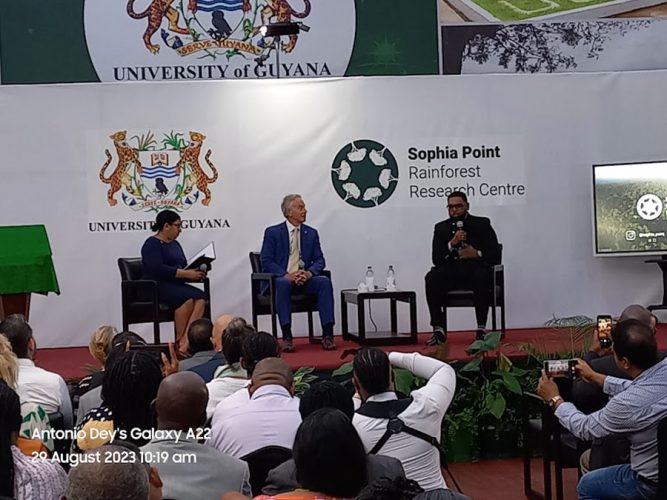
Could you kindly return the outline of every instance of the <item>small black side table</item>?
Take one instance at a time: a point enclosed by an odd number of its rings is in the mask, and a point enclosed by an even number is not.
[[[417,344],[416,295],[414,291],[401,290],[389,291],[359,292],[355,289],[341,290],[341,302],[342,336],[344,340],[353,340],[362,345],[402,345]],[[366,332],[365,303],[370,300],[390,299],[390,320],[391,332]],[[410,316],[410,333],[399,333],[397,325],[397,302],[403,302],[409,304]],[[349,333],[347,304],[355,304],[357,308],[358,325],[359,333]]]
[[[658,310],[662,310],[667,309],[667,256],[663,256],[662,258],[658,259],[654,259],[646,260],[645,263],[656,263],[660,268],[662,272],[663,284],[663,298],[661,304],[647,306],[648,311]]]

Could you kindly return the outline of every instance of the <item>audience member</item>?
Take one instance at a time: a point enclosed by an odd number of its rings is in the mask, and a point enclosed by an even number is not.
[[[133,345],[146,345],[144,339],[135,333],[129,331],[125,331],[115,335],[112,339],[110,352],[109,352],[105,361],[105,369],[101,372],[104,379],[104,374],[108,371],[116,359]],[[102,406],[102,385],[91,389],[79,398],[76,419],[76,425],[78,426],[86,415],[93,409]]]
[[[216,409],[212,423],[211,436],[208,444],[223,452],[239,458],[266,446],[280,446],[291,450],[297,429],[301,421],[299,410],[299,399],[294,396],[294,387],[292,370],[286,362],[279,358],[269,358],[261,360],[254,369],[249,390],[250,400],[233,410],[223,418],[218,418],[218,410]]]
[[[138,460],[121,460],[120,457],[128,457],[128,449],[122,446],[112,445],[104,445],[99,455],[86,461],[86,456],[82,457],[82,463],[71,469],[69,473],[69,487],[63,500],[148,500],[150,491],[149,478],[145,466]],[[85,455],[89,455],[96,452],[89,452]]]
[[[287,498],[295,500],[309,500],[353,498],[366,484],[367,477],[366,464],[366,455],[364,447],[349,418],[339,410],[331,408],[322,408],[309,415],[298,428],[294,442],[293,451],[297,474],[297,480],[302,488],[289,493],[278,494],[275,498]],[[255,499],[268,499],[274,497],[260,496]]]
[[[188,343],[188,351],[191,357],[180,361],[179,367],[179,371],[185,371],[208,362],[219,354],[213,349],[212,339],[213,323],[208,318],[202,318],[192,322],[189,326],[187,333]]]
[[[242,367],[240,362],[242,355],[242,345],[246,335],[254,332],[253,328],[247,324],[243,318],[236,318],[229,323],[220,337],[221,349],[227,364],[217,368],[213,379],[207,385],[209,396],[207,407],[207,418],[211,418],[216,407],[221,401],[247,386],[247,371]]]
[[[21,402],[21,412],[22,422],[17,445],[24,454],[32,457],[32,453],[45,451],[52,452],[54,448],[54,442],[50,433],[51,426],[44,410],[36,404],[28,402]],[[6,337],[0,334],[0,380],[8,385],[11,389],[15,390],[18,376],[18,362]]]
[[[240,365],[246,372],[249,380],[252,376],[256,365],[262,360],[266,358],[276,358],[280,357],[280,347],[276,339],[271,334],[264,332],[251,332],[246,334],[242,342],[242,355],[240,361]],[[248,379],[244,387],[226,398],[216,406],[212,416],[212,421],[223,419],[237,408],[246,404],[250,398],[250,394],[246,387],[251,383]]]
[[[353,422],[368,452],[372,454],[380,453],[400,459],[408,479],[416,480],[424,490],[447,488],[441,472],[439,439],[443,417],[453,398],[456,385],[456,375],[452,367],[441,361],[414,353],[403,353],[393,352],[388,355],[378,348],[362,348],[355,356],[353,363],[353,383],[363,402],[354,417]],[[405,369],[427,381],[425,386],[412,392],[409,398],[399,399],[393,389],[393,366]],[[395,422],[411,430],[393,433],[388,429],[390,422]]]
[[[585,361],[580,361],[576,368],[578,375],[586,381],[597,385],[612,397],[604,408],[587,416],[572,404],[564,402],[555,383],[544,374],[540,380],[538,390],[540,396],[552,406],[561,424],[579,439],[588,440],[614,434],[626,434],[631,442],[630,464],[615,465],[591,471],[584,475],[577,486],[580,500],[598,499],[655,498],[658,478],[657,425],[667,414],[667,360],[659,361],[655,336],[648,326],[636,320],[627,320],[617,324],[612,331],[612,345],[617,366],[633,380],[625,380],[595,372]]]
[[[309,415],[322,408],[334,408],[340,410],[351,420],[354,414],[354,408],[350,393],[342,385],[327,379],[312,386],[301,396],[299,410],[304,421]],[[290,459],[269,472],[263,492],[268,495],[272,495],[295,490],[301,487],[296,478],[296,465],[294,459]],[[381,455],[366,455],[367,482],[370,483],[382,477],[391,478],[405,478],[405,474],[400,461],[394,458]]]
[[[0,380],[0,496],[14,498],[18,500],[59,500],[67,488],[67,475],[60,465],[48,459],[44,459],[39,456],[27,456],[22,453],[17,446],[17,442],[21,425],[21,417],[20,400],[18,394],[5,383]]]
[[[108,430],[122,430],[126,435],[126,440],[142,447],[149,440],[138,433],[154,428],[153,414],[151,405],[156,396],[162,377],[162,370],[157,360],[145,352],[135,350],[122,353],[109,369],[104,379],[102,389],[103,403],[101,407],[91,410],[83,419],[77,428],[76,449],[83,451],[94,449],[109,441]],[[108,431],[106,433],[96,432],[92,429]]]
[[[161,439],[154,439],[142,448],[148,458],[159,457],[155,463],[159,470],[163,483],[163,495],[167,498],[178,500],[206,500],[220,497],[224,492],[235,491],[250,495],[249,474],[248,466],[245,462],[220,452],[211,447],[198,443],[197,438],[203,434],[203,426],[206,420],[206,411],[207,392],[205,383],[196,375],[187,371],[167,376],[160,385],[156,398],[157,430],[181,431],[178,441],[171,436]],[[182,464],[182,457],[194,457],[195,459]]]
[[[215,322],[211,335],[211,341],[216,354],[207,362],[190,369],[196,373],[207,383],[213,379],[216,371],[227,362],[221,348],[221,340],[223,332],[231,324],[237,325],[240,324],[246,325],[245,319],[228,315],[222,315]]]
[[[356,496],[355,500],[412,500],[415,496],[424,491],[416,481],[407,479],[403,477],[393,478],[384,477],[370,483]]]
[[[65,428],[73,427],[73,419],[71,399],[65,382],[60,375],[35,366],[34,360],[37,350],[37,345],[30,326],[21,314],[12,314],[0,323],[0,333],[7,337],[18,360],[18,374],[17,391],[22,402],[29,402],[41,406],[45,412],[50,413],[58,412],[62,413]]]
[[[93,389],[102,385],[105,364],[112,347],[112,340],[118,333],[117,329],[112,326],[101,326],[94,331],[89,342],[89,351],[92,357],[101,364],[102,369],[83,378],[79,381],[73,393],[73,396],[80,396]]]

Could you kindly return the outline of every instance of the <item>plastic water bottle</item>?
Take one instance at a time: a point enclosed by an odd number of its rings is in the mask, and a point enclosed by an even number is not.
[[[373,270],[371,266],[368,266],[367,269],[365,276],[365,283],[369,291],[374,291],[374,274]]]
[[[393,266],[394,265],[389,265],[387,272],[386,286],[387,290],[396,290],[395,273]]]

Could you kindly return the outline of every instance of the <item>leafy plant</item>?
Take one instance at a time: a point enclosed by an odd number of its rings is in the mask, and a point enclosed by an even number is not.
[[[592,344],[595,327],[594,321],[589,316],[576,316],[559,318],[555,316],[544,324],[551,329],[543,333],[539,333],[532,342],[519,344],[518,349],[526,353],[539,367],[545,359],[563,359],[581,357],[589,350]]]
[[[309,389],[312,383],[319,378],[313,374],[314,368],[312,367],[301,367],[294,373],[293,378],[295,389],[295,393],[300,396],[307,390]]]
[[[182,133],[176,133],[172,130],[169,134],[164,134],[164,138],[161,142],[163,146],[163,149],[172,149],[179,150],[183,148],[186,144]]]
[[[136,135],[131,137],[130,140],[136,140],[137,145],[137,149],[140,151],[154,150],[157,143],[152,132],[149,131],[145,134],[141,134],[140,136]]]

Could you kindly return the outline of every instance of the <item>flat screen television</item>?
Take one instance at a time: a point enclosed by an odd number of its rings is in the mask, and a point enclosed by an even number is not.
[[[667,161],[661,162],[593,165],[593,182],[594,234],[595,256],[640,255],[652,255],[667,254]]]

